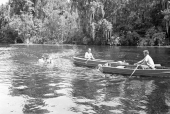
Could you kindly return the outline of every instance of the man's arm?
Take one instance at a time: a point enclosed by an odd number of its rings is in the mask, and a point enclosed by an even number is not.
[[[145,58],[140,61],[134,64],[134,65],[141,64],[144,62]]]
[[[88,59],[88,56],[86,51],[85,56],[85,58]]]
[[[92,59],[95,59],[92,54],[91,53]]]
[[[143,63],[144,59],[140,60],[142,61],[136,62],[139,64]]]

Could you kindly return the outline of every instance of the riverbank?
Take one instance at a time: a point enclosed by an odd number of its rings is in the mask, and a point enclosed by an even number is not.
[[[114,47],[148,47],[152,48],[150,47],[156,48],[154,47],[161,48],[170,48],[170,45],[164,46],[117,46],[103,45],[89,45],[75,44],[32,44],[34,43],[30,44],[21,43],[17,43],[15,44],[0,44],[1,45],[5,46],[6,45],[11,45],[9,46],[18,45],[29,45],[27,46],[32,45],[40,45],[53,46],[74,46],[72,45],[81,46],[98,46],[105,47],[103,46]]]

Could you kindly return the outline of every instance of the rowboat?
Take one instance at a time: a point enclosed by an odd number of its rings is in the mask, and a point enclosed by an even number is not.
[[[170,68],[164,67],[156,67],[156,69],[135,69],[137,67],[134,65],[129,65],[127,66],[102,66],[99,68],[103,73],[116,74],[128,75],[129,76],[133,73],[134,76],[155,76],[160,77],[164,76],[166,77],[170,77]],[[135,72],[133,71],[135,70]]]
[[[75,65],[83,66],[90,67],[97,67],[99,64],[103,65],[109,63],[111,65],[128,65],[128,63],[120,61],[117,61],[117,62],[113,60],[106,60],[98,59],[88,60],[82,57],[73,57],[73,61]]]

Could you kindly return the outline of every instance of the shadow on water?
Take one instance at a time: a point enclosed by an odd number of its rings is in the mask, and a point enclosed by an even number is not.
[[[104,74],[92,68],[74,66],[72,59],[73,56],[85,55],[84,54],[88,48],[87,46],[54,46],[32,45],[28,46],[24,45],[16,45],[9,47],[0,47],[0,76],[0,100],[2,104],[0,107],[0,113],[5,114],[54,114],[166,114],[170,113],[170,78],[152,78],[142,77],[127,79],[127,77],[120,75],[116,75]],[[132,47],[105,47],[91,46],[93,52],[96,59],[97,58],[119,60],[131,60],[132,63],[142,58],[142,50],[146,48]],[[148,48],[156,61],[166,65],[167,58],[164,60],[158,60],[163,56],[168,57],[169,48],[164,48],[158,49],[152,48]],[[48,54],[54,59],[53,64],[42,64],[38,63],[38,59],[44,54]]]
[[[168,114],[169,112],[169,102],[170,104],[169,97],[169,92],[168,90],[169,86],[169,82],[165,82],[165,80],[145,79],[133,79],[126,81],[120,76],[120,78],[116,78],[110,77],[106,79],[102,78],[95,79],[95,80],[91,77],[92,78],[80,79],[75,79],[73,83],[74,87],[73,95],[76,99],[76,103],[80,105],[74,110],[78,110],[81,112],[87,113],[106,114],[118,113],[119,114],[133,114],[131,113],[140,114]]]

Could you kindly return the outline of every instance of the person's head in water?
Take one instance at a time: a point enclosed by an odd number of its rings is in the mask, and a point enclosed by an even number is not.
[[[41,57],[45,60],[47,60],[49,58],[47,54],[45,54]]]
[[[143,52],[144,56],[149,55],[149,51],[148,50],[144,50]]]
[[[91,53],[91,48],[88,48],[88,52]]]

